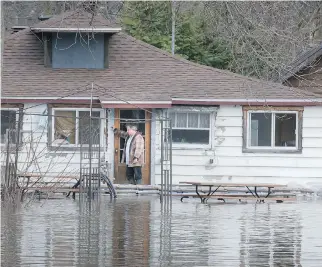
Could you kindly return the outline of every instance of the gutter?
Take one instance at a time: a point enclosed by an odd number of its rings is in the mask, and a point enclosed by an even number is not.
[[[230,105],[259,106],[322,106],[322,98],[310,99],[196,99],[174,98],[170,101],[100,101],[99,97],[93,97],[93,104],[101,104],[102,108],[170,108],[174,105],[207,106]],[[50,97],[43,98],[37,97],[5,97],[1,99],[1,103],[4,104],[31,103],[37,103],[50,104],[54,103],[67,104],[90,104],[92,98],[88,97],[68,97],[64,98]]]
[[[322,98],[312,99],[209,99],[205,100],[201,99],[195,99],[173,98],[172,101],[172,105],[202,105],[206,106],[223,105],[239,105],[262,106],[268,106],[266,105],[275,106],[318,106],[322,105]]]

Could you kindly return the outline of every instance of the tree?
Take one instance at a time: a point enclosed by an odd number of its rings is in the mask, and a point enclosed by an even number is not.
[[[224,40],[232,54],[232,59],[228,67],[232,71],[246,75],[268,80],[277,80],[282,72],[286,69],[297,56],[308,49],[313,45],[321,42],[321,35],[317,34],[321,31],[321,22],[319,18],[322,2],[263,2],[259,1],[247,2],[240,2],[207,2],[204,6],[203,12],[207,22],[206,30],[209,34],[214,36],[218,35]]]
[[[175,50],[177,54],[189,60],[202,64],[220,68],[226,68],[231,60],[230,52],[218,35],[215,40],[210,38],[203,32],[206,25],[205,19],[191,7],[179,5],[176,9],[176,35]],[[170,52],[171,50],[171,19],[172,15],[171,2],[126,2],[123,8],[122,17],[122,22],[127,32],[136,38]],[[198,7],[200,4],[191,4],[194,8]]]

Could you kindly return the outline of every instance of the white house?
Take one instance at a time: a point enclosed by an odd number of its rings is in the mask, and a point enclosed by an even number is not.
[[[6,152],[7,129],[16,125],[20,114],[22,123],[18,164],[20,172],[46,173],[50,177],[78,175],[80,166],[86,167],[88,163],[88,151],[89,136],[94,136],[94,151],[108,166],[109,175],[115,178],[115,183],[125,183],[125,166],[120,161],[124,141],[113,135],[112,127],[123,128],[128,120],[136,121],[145,138],[146,146],[146,163],[143,169],[144,184],[159,184],[161,177],[161,120],[166,117],[172,118],[172,162],[173,184],[188,180],[212,180],[238,182],[253,181],[279,183],[294,183],[310,186],[322,186],[322,97],[317,93],[242,76],[234,73],[196,64],[175,56],[128,36],[117,25],[113,25],[98,15],[94,16],[93,23],[89,26],[92,16],[84,11],[73,11],[47,20],[13,34],[4,41],[1,107],[1,140],[2,152]],[[90,111],[95,118],[90,132],[89,127]],[[6,153],[2,153],[2,167],[7,162]],[[9,159],[14,162],[14,144]],[[10,138],[11,145],[15,143],[14,138]]]

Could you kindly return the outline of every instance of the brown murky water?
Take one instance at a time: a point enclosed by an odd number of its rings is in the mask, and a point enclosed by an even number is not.
[[[302,201],[297,203],[279,204],[200,204],[196,202],[180,203],[179,199],[174,199],[171,212],[162,213],[158,197],[122,197],[111,203],[108,197],[100,202],[81,206],[79,200],[49,200],[45,203],[35,203],[28,208],[14,210],[2,207],[1,228],[1,266],[87,266],[216,266],[220,267],[269,266],[289,267],[293,266],[322,267],[322,200]]]

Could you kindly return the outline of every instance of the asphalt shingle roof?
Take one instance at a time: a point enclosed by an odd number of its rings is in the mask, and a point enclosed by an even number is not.
[[[95,87],[94,95],[99,97],[103,101],[154,101],[169,100],[173,98],[184,98],[205,100],[212,99],[306,99],[314,96],[310,93],[287,87],[277,83],[268,82],[242,76],[231,72],[200,65],[175,56],[136,39],[122,32],[110,36],[108,52],[109,56],[109,68],[104,70],[86,69],[54,69],[44,66],[44,51],[42,43],[31,30],[27,29],[11,35],[5,40],[3,57],[2,80],[2,97],[60,97],[69,95],[74,92],[74,96],[90,96],[90,92],[82,90],[78,94],[75,90],[93,82],[104,88]],[[83,21],[77,26],[88,27],[91,15],[76,13],[67,13],[50,19],[34,26],[47,27],[51,25],[69,27],[75,27],[75,15],[80,16],[78,22]],[[110,26],[109,22],[101,18],[93,20],[97,27]],[[61,17],[65,17],[63,24],[61,21]]]

